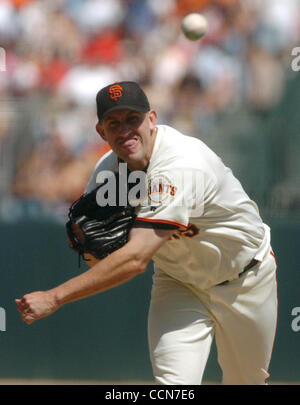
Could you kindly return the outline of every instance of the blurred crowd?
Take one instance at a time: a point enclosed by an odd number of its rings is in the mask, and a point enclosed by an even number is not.
[[[248,134],[255,131],[255,125],[268,117],[284,96],[288,80],[294,74],[291,70],[291,49],[300,44],[300,0],[53,0],[0,0],[0,121],[0,217],[10,220],[23,216],[53,215],[58,218],[64,218],[66,209],[83,191],[96,162],[109,149],[95,132],[96,116],[95,95],[100,88],[114,81],[133,80],[140,82],[146,91],[153,107],[158,111],[159,122],[173,126],[187,134],[201,138],[226,159],[226,163],[242,174],[245,160],[241,150],[247,151]],[[180,31],[181,19],[190,12],[201,12],[207,17],[209,28],[207,35],[199,42],[188,41]],[[253,175],[253,185],[261,180]],[[246,139],[236,139],[246,133]]]

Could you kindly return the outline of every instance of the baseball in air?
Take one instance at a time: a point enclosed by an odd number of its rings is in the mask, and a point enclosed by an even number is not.
[[[182,21],[181,27],[184,34],[188,39],[194,41],[198,40],[204,36],[207,31],[208,26],[206,18],[202,15],[198,13],[191,13],[184,17]]]

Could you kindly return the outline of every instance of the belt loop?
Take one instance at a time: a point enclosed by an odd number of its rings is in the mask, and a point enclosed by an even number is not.
[[[253,258],[247,266],[246,264],[246,266],[241,273],[239,273],[238,277],[240,278],[242,275],[253,267],[258,263],[258,260],[254,259]],[[217,284],[217,286],[224,285],[228,283],[229,283],[230,280],[225,280],[224,282]]]

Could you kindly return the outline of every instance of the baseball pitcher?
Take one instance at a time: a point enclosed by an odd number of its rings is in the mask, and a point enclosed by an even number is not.
[[[154,269],[148,328],[149,346],[154,376],[157,384],[188,385],[201,383],[214,336],[224,384],[266,384],[276,328],[277,309],[276,263],[270,240],[270,229],[261,219],[257,205],[248,196],[239,182],[218,156],[199,139],[189,137],[166,125],[157,125],[157,113],[150,106],[146,95],[137,83],[125,81],[109,85],[99,91],[96,98],[98,119],[97,132],[111,146],[111,151],[102,157],[96,166],[82,198],[71,206],[67,226],[68,240],[71,247],[91,265],[89,270],[50,290],[28,293],[15,302],[23,320],[29,324],[54,312],[63,305],[101,292],[126,282],[144,271],[152,258]],[[113,188],[117,200],[105,207],[102,203]],[[140,178],[139,192],[134,192],[134,178]],[[126,176],[120,176],[120,165],[126,165]],[[127,191],[125,200],[121,194],[124,183]]]

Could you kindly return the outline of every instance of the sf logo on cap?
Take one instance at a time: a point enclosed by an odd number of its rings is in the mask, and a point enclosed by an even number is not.
[[[115,101],[119,100],[117,99],[121,97],[122,97],[123,93],[123,89],[120,85],[116,84],[114,84],[109,88],[110,98]]]

